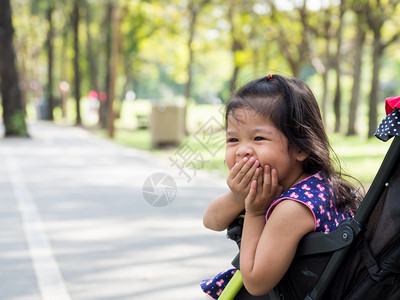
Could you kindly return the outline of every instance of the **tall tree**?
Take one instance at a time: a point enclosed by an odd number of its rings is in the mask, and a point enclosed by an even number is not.
[[[351,98],[350,102],[348,123],[347,134],[348,136],[357,134],[357,130],[356,126],[357,122],[357,114],[360,101],[361,82],[362,66],[362,60],[364,44],[365,39],[367,30],[366,26],[365,15],[365,10],[366,6],[358,2],[360,1],[354,1],[352,8],[356,15],[357,24],[356,29],[356,36],[354,42],[354,59],[353,80],[353,84]]]
[[[121,61],[125,75],[124,77],[125,81],[120,96],[121,101],[123,101],[128,90],[135,89],[135,74],[141,61],[138,58],[140,41],[145,38],[149,38],[157,28],[157,26],[151,25],[142,9],[143,3],[139,2],[136,3],[132,2],[127,2],[121,9],[122,13],[121,20],[121,36],[129,36],[129,39],[121,40]],[[151,20],[155,20],[153,14]],[[129,16],[129,18],[125,18],[125,16]]]
[[[0,69],[1,91],[3,110],[3,118],[5,130],[5,136],[28,136],[27,128],[25,122],[21,96],[21,92],[19,86],[19,78],[15,62],[16,59],[12,41],[14,32],[12,21],[12,14],[10,4],[10,0],[0,0]]]
[[[186,102],[185,115],[184,120],[185,120],[184,124],[186,124],[186,116],[187,104],[191,97],[192,90],[193,74],[194,54],[193,47],[193,43],[198,16],[201,10],[206,4],[210,2],[210,0],[199,0],[201,1],[194,0],[190,0],[188,9],[189,17],[189,35],[187,43],[188,53],[189,51],[189,57],[187,67],[187,81],[185,87],[185,96]],[[185,132],[188,132],[185,127]]]
[[[90,85],[90,89],[94,89],[97,93],[99,92],[98,75],[98,60],[97,62],[98,54],[98,50],[96,52],[93,44],[93,40],[90,28],[91,28],[92,19],[91,8],[90,3],[86,0],[85,0],[84,5],[86,13],[85,18],[86,25],[87,47],[87,53],[88,65],[89,73],[88,71]]]
[[[105,37],[104,46],[105,44],[105,60],[106,72],[104,84],[104,88],[105,94],[104,98],[100,98],[99,123],[102,128],[107,128],[109,111],[108,113],[108,97],[109,93],[110,71],[109,64],[111,57],[111,51],[112,29],[111,22],[108,21],[112,19],[112,13],[114,9],[114,4],[112,0],[108,0],[106,7],[105,20],[102,25],[103,26],[103,30]]]
[[[49,120],[54,120],[53,111],[54,106],[53,81],[53,76],[54,54],[54,28],[53,19],[54,5],[52,1],[50,1],[47,10],[46,17],[48,21],[48,28],[46,45],[48,58],[48,71],[47,94],[47,102],[48,100],[47,115]]]
[[[72,16],[71,16],[73,28],[74,38],[74,51],[75,53],[73,62],[74,66],[74,94],[76,102],[76,125],[81,125],[82,122],[81,117],[80,108],[81,86],[81,75],[79,61],[80,55],[79,34],[80,12],[80,0],[75,0],[72,12]]]
[[[31,3],[31,10],[34,15],[38,15],[42,16],[44,12],[47,23],[47,29],[45,45],[44,49],[47,53],[47,83],[45,91],[46,91],[45,96],[47,100],[46,110],[44,117],[49,120],[54,120],[53,110],[55,105],[54,94],[54,50],[55,28],[55,23],[53,19],[53,16],[57,8],[60,4],[58,0],[49,1],[41,0],[33,0]]]
[[[68,39],[69,31],[66,25],[64,25],[62,36],[61,60],[60,74],[61,82],[62,80],[64,86],[62,91],[61,106],[62,112],[62,116],[65,120],[67,117],[67,99],[70,88],[69,84],[67,82],[67,66],[69,62],[67,58],[66,52],[67,54]]]
[[[200,0],[198,4],[196,0],[190,0],[188,9],[189,15],[189,35],[187,45],[189,54],[189,58],[187,66],[187,75],[188,77],[185,89],[185,97],[188,102],[191,96],[191,90],[193,78],[192,79],[193,73],[193,66],[194,58],[193,43],[198,15],[204,5],[206,5],[210,0]]]
[[[120,34],[121,12],[120,7],[117,5],[113,7],[112,14],[112,34],[111,45],[112,43],[111,51],[111,55],[109,63],[109,74],[110,72],[109,80],[109,84],[108,92],[109,90],[108,101],[108,125],[107,123],[108,131],[108,136],[113,139],[114,135],[114,109],[113,105],[115,96],[115,90],[117,71],[117,66],[119,57],[120,43]]]
[[[321,108],[323,120],[326,122],[328,113],[329,95],[328,89],[329,87],[329,72],[332,66],[331,65],[331,46],[335,33],[332,20],[333,18],[333,7],[329,6],[321,11],[320,10],[316,16],[317,22],[312,26],[310,26],[310,30],[314,33],[315,36],[321,39],[325,47],[321,47],[322,52],[316,54],[317,47],[310,47],[311,62],[318,73],[322,75],[323,85],[323,91],[321,101]]]
[[[303,4],[295,9],[293,12],[287,12],[286,16],[279,10],[273,0],[269,0],[268,2],[271,9],[271,17],[277,26],[278,32],[276,38],[276,40],[288,63],[292,73],[294,76],[298,77],[303,66],[310,61],[309,50],[309,34],[310,30],[308,24],[307,0],[304,0]],[[297,26],[284,26],[284,24],[291,24],[295,22],[300,25],[299,32],[293,32]],[[290,20],[282,20],[282,18],[287,18]]]
[[[383,53],[386,48],[398,40],[400,36],[400,32],[398,31],[394,33],[390,38],[383,39],[382,30],[385,23],[392,15],[396,7],[400,2],[399,0],[393,0],[382,2],[380,0],[372,1],[372,0],[368,2],[367,11],[367,22],[373,33],[373,52],[372,61],[373,67],[371,88],[369,102],[369,120],[368,137],[372,137],[377,129],[377,107],[379,96],[380,71]]]
[[[231,47],[232,54],[233,58],[233,70],[230,85],[231,92],[236,89],[236,85],[239,72],[241,67],[241,63],[240,63],[238,58],[239,54],[244,48],[241,38],[242,32],[238,28],[242,29],[242,24],[237,25],[235,21],[235,16],[238,15],[240,16],[239,10],[242,8],[237,6],[241,5],[235,1],[229,1],[228,4],[229,5],[228,12],[228,18],[230,25],[230,31],[232,40]]]
[[[335,19],[337,7],[337,4],[327,3],[327,5],[316,12],[308,11],[302,19],[303,27],[305,27],[309,37],[309,44],[313,43],[317,45],[322,45],[319,47],[309,47],[310,62],[319,75],[320,74],[322,78],[322,94],[320,107],[323,119],[326,123],[328,114],[330,101],[329,84],[330,80],[329,79],[330,71],[333,67],[334,60],[335,62],[332,46],[337,31]]]
[[[339,7],[339,25],[337,29],[336,35],[337,43],[337,47],[335,59],[336,79],[336,88],[334,100],[334,106],[335,122],[334,131],[339,133],[341,125],[341,104],[342,100],[341,81],[342,76],[341,63],[342,39],[343,22],[343,18],[345,11],[345,0],[341,0]]]

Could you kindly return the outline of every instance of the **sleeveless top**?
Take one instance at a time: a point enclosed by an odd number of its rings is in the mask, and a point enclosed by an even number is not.
[[[296,184],[272,202],[266,214],[266,221],[272,212],[273,208],[283,200],[292,200],[303,204],[307,206],[313,214],[315,223],[314,231],[328,233],[336,229],[341,221],[347,219],[355,217],[353,213],[350,209],[340,209],[335,206],[335,196],[332,188],[332,184],[330,180],[325,178],[322,172],[318,172]]]
[[[296,201],[305,205],[310,209],[314,217],[314,231],[328,233],[334,231],[342,220],[353,218],[355,214],[349,209],[340,209],[335,206],[336,195],[334,194],[331,181],[324,176],[321,171],[311,176],[294,185],[280,196],[273,201],[266,213],[266,219],[267,221],[274,207],[284,200],[291,200]],[[200,284],[203,291],[214,299],[218,299],[226,286],[235,273],[237,269],[230,269],[220,273],[213,278],[204,280]]]

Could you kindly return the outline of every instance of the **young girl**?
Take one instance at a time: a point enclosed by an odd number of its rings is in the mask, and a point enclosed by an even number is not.
[[[330,147],[315,97],[307,85],[298,79],[284,77],[277,75],[270,75],[250,82],[244,86],[231,98],[226,107],[226,163],[230,171],[227,181],[230,191],[214,199],[207,208],[203,219],[205,227],[218,231],[225,230],[239,214],[245,211],[244,223],[241,244],[240,267],[244,285],[248,292],[253,295],[264,295],[274,288],[288,269],[294,257],[298,243],[305,234],[313,231],[332,232],[343,219],[354,217],[353,212],[360,197],[354,187],[340,177],[340,172],[336,171],[330,156]],[[229,270],[210,280],[204,280],[201,285],[204,291],[216,300],[236,270]]]

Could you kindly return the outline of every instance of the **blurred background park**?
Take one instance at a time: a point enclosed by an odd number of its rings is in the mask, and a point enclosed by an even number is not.
[[[400,95],[400,0],[66,0],[0,0],[0,112],[2,116],[0,123],[0,226],[3,230],[0,240],[0,299],[141,299],[204,299],[198,282],[228,268],[238,248],[224,237],[225,232],[213,232],[202,227],[202,215],[210,199],[226,191],[224,154],[225,138],[223,119],[224,105],[233,90],[252,79],[272,73],[299,77],[311,87],[317,97],[332,145],[344,169],[368,188],[390,144],[373,137],[378,125],[385,115],[384,102],[386,97]],[[170,173],[175,185],[151,181],[161,174],[165,179]],[[165,208],[154,205],[159,199],[168,199]]]
[[[96,134],[126,145],[169,157],[184,146],[208,157],[197,161],[197,168],[226,171],[223,160],[223,106],[234,89],[253,78],[272,73],[298,77],[307,82],[315,93],[334,148],[346,169],[366,185],[371,181],[389,145],[372,138],[380,121],[384,116],[384,98],[400,94],[400,5],[398,0],[177,0],[164,1],[144,0],[73,0],[69,1],[25,0],[0,0],[0,77],[3,122],[6,136],[28,136],[30,122],[41,120],[86,128]]]

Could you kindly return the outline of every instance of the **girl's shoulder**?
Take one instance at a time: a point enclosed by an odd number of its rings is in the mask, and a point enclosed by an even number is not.
[[[320,200],[324,202],[333,200],[335,196],[331,182],[322,172],[318,172],[306,178],[295,184],[288,190],[281,194],[272,204],[273,205],[280,201],[284,199],[290,199],[306,203],[309,202],[313,202],[317,200]]]
[[[332,182],[321,172],[319,172],[306,178],[293,186],[293,187],[286,191],[273,202],[269,208],[266,215],[267,220],[276,206],[284,200],[292,200],[305,206],[310,210],[313,215],[315,223],[314,231],[322,231],[326,233],[330,232],[336,229],[340,222],[347,218],[351,218],[354,216],[350,210],[336,208],[336,196],[334,192]]]
[[[323,172],[318,172],[306,178],[292,186],[292,187],[281,195],[278,199],[281,197],[285,197],[290,196],[290,198],[297,198],[302,197],[307,200],[316,197],[322,198],[321,200],[325,201],[329,198],[335,197],[333,188],[332,183],[329,178],[326,177]]]

